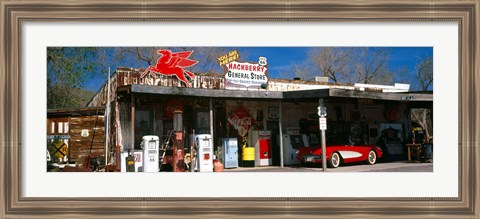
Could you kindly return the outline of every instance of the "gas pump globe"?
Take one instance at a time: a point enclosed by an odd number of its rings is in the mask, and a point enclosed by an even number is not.
[[[179,110],[175,110],[173,113],[173,128],[175,132],[179,132],[183,131],[183,112]]]
[[[173,129],[175,134],[175,138],[173,148],[173,153],[174,157],[173,162],[173,171],[176,172],[185,172],[184,155],[183,134],[183,112],[179,110],[175,110],[173,113]]]

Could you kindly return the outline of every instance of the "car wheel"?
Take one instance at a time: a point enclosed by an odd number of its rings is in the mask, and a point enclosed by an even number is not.
[[[372,165],[376,163],[377,157],[376,153],[372,150],[368,153],[368,157],[367,160],[368,164]]]
[[[331,168],[337,168],[340,164],[341,160],[340,155],[336,152],[334,152],[330,157],[330,159],[328,161],[328,166]]]

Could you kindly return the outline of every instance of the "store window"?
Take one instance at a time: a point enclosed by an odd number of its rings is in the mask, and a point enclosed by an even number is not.
[[[142,140],[142,137],[146,135],[153,135],[153,110],[150,108],[138,108],[135,112],[135,149],[137,150],[141,150],[140,144]]]
[[[61,134],[63,133],[63,122],[58,122],[58,133]]]
[[[193,127],[195,130],[196,134],[210,134],[210,115],[209,111],[195,111],[194,125]]]
[[[64,133],[68,133],[69,131],[69,122],[65,122],[64,125]]]

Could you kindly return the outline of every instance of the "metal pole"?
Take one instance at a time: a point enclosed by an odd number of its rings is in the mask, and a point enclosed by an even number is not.
[[[105,160],[105,167],[106,167],[108,163],[109,146],[110,136],[109,138],[110,131],[109,133],[110,127],[109,129],[110,125],[110,66],[108,70],[107,96],[107,102],[106,117],[106,141]]]
[[[194,172],[194,167],[196,160],[195,158],[194,160],[195,140],[195,129],[193,129],[192,132],[192,136],[190,150],[190,172]]]
[[[135,102],[135,97],[134,93],[131,93],[131,141],[132,151],[132,155],[135,159],[134,155],[135,149],[134,150],[135,138]]]
[[[326,164],[327,166],[326,159],[326,143],[325,130],[321,130],[322,144],[322,167],[324,172],[327,171]]]
[[[284,147],[283,140],[282,122],[282,111],[281,102],[280,100],[278,105],[279,109],[279,131],[280,149],[280,167],[282,168],[284,167],[283,152]]]
[[[213,115],[214,117],[213,112],[213,102],[212,98],[209,98],[209,108],[210,130],[211,137],[210,141],[210,145],[211,145],[213,149],[214,147],[214,142],[213,138],[214,140],[213,123],[214,120]],[[218,159],[217,157],[216,159]]]
[[[319,101],[318,113],[319,117],[319,127],[321,130],[321,134],[322,140],[321,144],[322,150],[322,168],[325,173],[327,171],[326,149],[326,145],[325,128],[327,127],[322,127],[322,118],[325,122],[326,114],[326,107],[323,98],[320,98]]]

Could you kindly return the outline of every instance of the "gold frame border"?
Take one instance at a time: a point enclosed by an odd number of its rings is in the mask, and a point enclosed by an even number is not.
[[[221,217],[225,215],[237,218],[253,217],[264,218],[355,217],[385,217],[390,216],[414,218],[434,217],[445,218],[479,218],[479,139],[480,111],[478,105],[480,101],[480,91],[474,86],[480,83],[478,75],[479,70],[479,0],[459,0],[383,1],[373,0],[353,1],[315,0],[285,1],[265,0],[261,2],[249,0],[218,1],[212,0],[198,2],[191,0],[181,2],[168,0],[164,1],[159,0],[138,2],[128,1],[89,0],[61,2],[49,0],[32,1],[0,0],[0,91],[0,101],[2,105],[0,116],[0,176],[2,188],[0,192],[0,216],[4,218],[50,218],[56,216],[87,218],[110,217],[132,218],[177,217],[186,218]],[[29,198],[21,197],[21,110],[21,46],[21,28],[24,21],[84,21],[88,22],[129,21],[153,21],[174,22],[178,21],[199,22],[222,21],[237,22],[258,21],[297,22],[349,22],[364,21],[387,22],[430,22],[453,21],[459,24],[459,141],[459,198],[397,198],[393,197],[373,198],[158,198]]]

